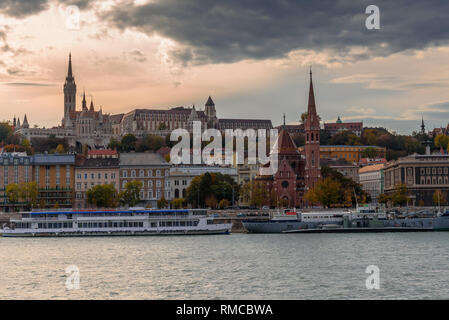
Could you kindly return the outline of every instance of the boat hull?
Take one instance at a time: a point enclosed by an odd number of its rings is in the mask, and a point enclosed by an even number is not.
[[[187,235],[212,235],[231,234],[231,228],[222,228],[224,229],[210,230],[196,230],[164,231],[160,232],[156,231],[125,231],[103,232],[102,231],[96,232],[42,232],[33,233],[23,232],[24,233],[17,232],[7,232],[2,234],[3,237],[88,237],[121,236],[171,236],[178,235],[176,236]]]

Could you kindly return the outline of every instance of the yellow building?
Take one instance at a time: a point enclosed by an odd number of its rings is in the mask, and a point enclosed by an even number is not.
[[[376,157],[382,158],[386,158],[386,148],[377,146],[361,146],[339,145],[320,145],[320,158],[325,158],[344,159],[348,161],[358,163],[363,156],[363,151],[368,148],[371,148],[377,151]],[[300,152],[304,152],[304,146],[298,148]]]
[[[45,154],[33,155],[33,180],[37,183],[39,192],[38,197],[39,205],[45,207],[53,207],[57,206],[62,207],[71,208],[73,204],[74,194],[75,172],[75,156],[67,154],[55,154],[51,155]]]

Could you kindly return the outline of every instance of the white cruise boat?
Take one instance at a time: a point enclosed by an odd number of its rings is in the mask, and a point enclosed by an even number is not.
[[[167,209],[155,210],[140,208],[132,208],[125,210],[71,210],[22,212],[22,219],[10,219],[11,228],[2,230],[2,237],[22,237],[87,236],[114,236],[119,235],[123,236],[142,235],[192,235],[227,234],[231,232],[232,223],[215,223],[214,218],[207,215],[207,210],[201,209],[189,209],[173,210]]]

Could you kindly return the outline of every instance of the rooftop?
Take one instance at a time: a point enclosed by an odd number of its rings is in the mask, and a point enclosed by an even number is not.
[[[121,153],[120,158],[120,166],[141,166],[154,165],[158,166],[163,165],[169,165],[161,155],[157,153],[152,152],[136,153],[132,152],[130,153]]]

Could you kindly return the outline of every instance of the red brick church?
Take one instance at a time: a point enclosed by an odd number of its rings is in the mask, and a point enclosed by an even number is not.
[[[263,183],[267,187],[268,194],[275,195],[278,203],[281,203],[289,207],[302,207],[306,206],[304,196],[308,189],[313,188],[321,177],[320,164],[320,124],[316,109],[312,77],[312,73],[310,70],[310,83],[307,116],[304,126],[305,132],[305,154],[303,155],[299,152],[293,140],[290,135],[283,126],[273,148],[274,152],[278,152],[278,171],[273,175],[258,175],[254,181]],[[272,200],[272,196],[267,199],[265,204],[269,205]]]

